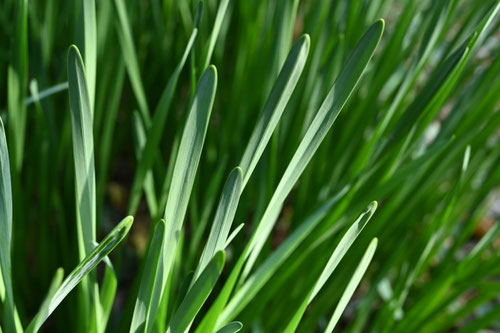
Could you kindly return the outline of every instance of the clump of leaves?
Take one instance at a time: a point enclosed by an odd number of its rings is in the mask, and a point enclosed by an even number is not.
[[[498,212],[491,208],[500,182],[500,84],[499,1],[333,0],[308,1],[160,1],[140,2],[83,0],[74,2],[17,0],[0,3],[1,44],[7,52],[0,53],[2,109],[0,123],[0,331],[11,332],[226,332],[304,332],[341,330],[347,332],[475,332],[483,328],[500,329],[500,257]]]

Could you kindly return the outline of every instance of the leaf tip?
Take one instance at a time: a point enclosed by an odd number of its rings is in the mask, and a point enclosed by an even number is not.
[[[375,25],[379,28],[381,33],[384,31],[385,27],[385,20],[382,18],[378,19],[375,23]]]
[[[125,230],[125,234],[128,233],[128,232],[132,225],[134,220],[134,217],[130,215],[126,217],[125,217],[122,222],[121,221],[123,227]]]
[[[309,49],[310,43],[310,35],[306,33],[301,36],[301,40],[304,42]]]
[[[378,206],[378,202],[376,201],[372,201],[368,206],[366,210],[366,214],[367,213],[369,212],[373,214],[376,210]]]
[[[240,166],[235,167],[232,171],[232,173],[238,173],[236,174],[240,177],[238,178],[243,178],[243,172]]]
[[[70,45],[70,46],[68,50],[68,56],[71,56],[76,55],[81,56],[80,53],[79,49],[78,48],[75,44],[74,44]]]

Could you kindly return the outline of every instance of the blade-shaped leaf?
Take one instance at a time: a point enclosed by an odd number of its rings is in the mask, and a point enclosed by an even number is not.
[[[242,323],[237,321],[229,323],[217,331],[217,333],[235,333],[240,331],[243,327]]]
[[[106,265],[105,270],[103,281],[100,289],[100,293],[99,297],[102,317],[101,318],[101,327],[105,328],[106,327],[110,317],[114,302],[118,283],[115,271],[113,266],[109,258],[105,258],[104,261]]]
[[[143,125],[143,123],[138,112],[134,111],[133,115],[134,135],[135,133],[134,147],[136,157],[139,163],[142,159],[145,145],[146,141],[146,131]],[[156,193],[154,183],[154,179],[152,170],[148,170],[145,174],[140,187],[138,188],[140,189],[144,188],[145,195],[149,210],[151,216],[156,216],[157,202]],[[129,209],[129,214],[132,215],[132,214]],[[139,199],[141,197],[135,196]],[[137,199],[137,206],[139,202]],[[136,209],[133,212],[135,213]]]
[[[148,171],[152,167],[154,160],[160,141],[175,91],[179,77],[196,38],[198,29],[194,29],[189,40],[183,55],[179,63],[172,74],[169,80],[154,114],[151,127],[148,131],[146,140],[135,174],[130,196],[129,210],[129,214],[133,215],[136,211],[139,204],[143,185]]]
[[[114,0],[116,12],[116,26],[123,57],[130,80],[139,108],[142,117],[146,128],[149,128],[151,121],[150,113],[143,84],[140,75],[139,67],[130,25],[125,4],[123,0]]]
[[[28,0],[19,0],[15,2],[16,10],[14,24],[15,26],[13,39],[11,64],[9,64],[7,72],[8,115],[10,124],[8,129],[11,148],[11,157],[13,165],[13,170],[20,171],[23,159],[27,115],[27,111],[24,102],[27,92],[28,68]]]
[[[61,285],[45,305],[39,312],[33,321],[32,321],[27,329],[33,332],[37,332],[41,326],[70,292],[77,286],[79,282],[99,264],[125,237],[131,228],[133,221],[133,217],[129,216],[121,221],[103,240],[88,256],[84,258],[70,274],[66,278]]]
[[[130,332],[148,332],[153,323],[149,321],[148,313],[153,299],[157,302],[161,299],[161,295],[154,295],[154,286],[161,283],[163,271],[161,254],[165,230],[165,221],[161,220],[159,221],[155,229],[150,245],[147,256],[144,270],[141,281],[140,287],[135,306],[131,325]]]
[[[222,271],[225,260],[225,251],[219,251],[214,255],[212,259],[203,271],[190,290],[177,310],[168,327],[167,332],[172,333],[183,333],[189,325],[194,319],[196,315],[210,294],[216,283]]]
[[[167,283],[167,277],[174,261],[178,242],[187,208],[201,154],[215,95],[217,80],[216,70],[214,66],[210,66],[201,77],[194,96],[176,157],[164,218],[166,225],[162,249],[162,259],[159,264],[163,265],[162,279],[155,282],[153,295],[162,295]],[[154,298],[151,303],[147,321],[152,321],[156,316],[161,299]],[[138,327],[144,322],[137,322]]]
[[[72,126],[73,148],[75,171],[77,204],[78,226],[80,258],[83,258],[91,252],[94,245],[96,234],[96,205],[95,182],[94,153],[92,122],[92,116],[86,80],[85,68],[79,51],[76,46],[71,46],[68,55],[68,76]]]
[[[241,223],[233,230],[227,238],[226,242],[224,246],[224,248],[226,248],[230,245],[233,240],[239,233],[244,226],[244,223]]]
[[[219,5],[216,16],[213,29],[212,30],[207,48],[205,52],[204,62],[202,68],[202,70],[206,69],[210,63],[217,39],[219,35],[222,24],[229,2],[229,0],[222,0]]]
[[[237,208],[241,192],[242,173],[240,168],[236,167],[230,174],[223,190],[208,240],[203,251],[200,261],[196,269],[193,282],[197,279],[199,275],[217,252],[221,250],[224,250],[227,239]]]
[[[97,30],[96,23],[95,0],[82,0],[82,5],[83,9],[82,13],[84,42],[84,62],[86,66],[86,72],[90,104],[92,113],[94,108],[96,79],[97,55]]]
[[[375,237],[371,242],[361,260],[350,280],[341,297],[327,326],[324,333],[331,333],[335,327],[341,315],[344,311],[348,303],[355,291],[368,267],[372,259],[376,249],[378,240]]]
[[[310,39],[308,35],[303,35],[295,44],[291,50],[278,76],[250,138],[241,161],[240,166],[244,176],[242,188],[244,188],[255,168],[278,123],[299,79],[306,62],[309,50],[310,43]]]
[[[303,301],[284,331],[287,333],[295,331],[307,307],[312,301],[325,284],[360,233],[373,215],[377,207],[377,202],[372,202],[347,231],[344,235],[332,254],[321,274],[308,294]]]
[[[15,320],[16,314],[11,274],[11,253],[12,231],[12,192],[10,170],[9,154],[3,122],[0,117],[0,173],[1,171],[0,183],[0,268],[5,291],[4,313],[5,327],[7,331],[19,331],[16,327]]]

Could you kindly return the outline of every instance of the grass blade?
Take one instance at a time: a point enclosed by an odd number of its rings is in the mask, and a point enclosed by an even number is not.
[[[217,333],[235,333],[240,331],[243,327],[242,323],[235,321],[237,322],[232,322],[226,325],[217,331]]]
[[[41,326],[63,300],[78,284],[89,273],[123,240],[131,228],[133,221],[133,217],[129,216],[121,221],[103,240],[88,256],[84,258],[66,278],[61,285],[53,295],[50,300],[39,312],[34,321],[27,327],[30,332],[37,332]]]
[[[76,189],[79,224],[79,242],[80,256],[82,259],[92,251],[96,233],[95,181],[94,156],[94,151],[91,109],[87,87],[85,70],[80,53],[76,46],[72,46],[69,50],[68,57],[68,74],[73,140],[73,152],[75,168]]]
[[[28,14],[28,0],[17,0],[15,5],[16,9],[15,30],[15,35],[13,41],[12,63],[8,68],[7,80],[8,94],[8,113],[10,125],[9,126],[9,137],[12,146],[10,152],[13,165],[13,170],[20,171],[23,159],[27,112],[24,102],[27,88],[28,72],[28,26],[27,22]]]
[[[86,71],[89,99],[92,113],[93,115],[95,97],[96,85],[97,52],[97,30],[96,23],[95,0],[82,0],[82,4],[83,8],[82,15],[84,35],[84,62],[86,66]]]
[[[162,295],[167,284],[167,278],[175,258],[178,240],[184,220],[201,153],[215,96],[217,77],[215,66],[211,66],[204,73],[200,79],[191,105],[190,110],[182,136],[176,159],[163,220],[167,221],[162,250],[162,263],[163,269],[161,281],[155,282],[155,293]],[[155,319],[161,299],[153,299],[150,307],[149,320]],[[138,327],[143,322],[137,322]]]
[[[12,231],[12,190],[10,172],[10,167],[9,154],[3,122],[0,117],[0,173],[1,171],[0,183],[0,266],[5,292],[4,314],[5,328],[8,332],[15,332],[20,330],[16,326],[15,304],[12,284],[11,261]]]
[[[139,184],[139,189],[145,188],[144,189],[146,200],[149,210],[151,216],[156,216],[157,202],[155,186],[153,174],[153,170],[148,170],[145,174],[142,180],[142,183]],[[135,137],[134,145],[136,158],[139,164],[142,159],[145,146],[146,142],[146,131],[141,120],[140,115],[137,111],[134,111],[133,116],[133,121]],[[137,205],[138,207],[139,200],[137,200]],[[129,215],[133,215],[129,211]],[[141,197],[135,196],[139,199]],[[137,211],[134,209],[134,213]]]
[[[165,221],[160,220],[155,229],[148,252],[140,287],[135,306],[131,325],[130,332],[149,332],[151,329],[152,321],[148,314],[149,314],[151,305],[153,299],[159,303],[161,297],[161,293],[154,294],[154,286],[161,283],[163,271],[161,253],[165,230]]]
[[[28,106],[60,92],[65,90],[68,89],[68,82],[64,82],[57,84],[46,89],[42,91],[38,92],[37,96],[31,96],[25,100],[25,105]]]
[[[146,96],[140,75],[139,67],[130,25],[125,4],[123,0],[114,0],[115,7],[117,15],[116,16],[117,20],[116,25],[117,32],[122,51],[122,53],[126,67],[130,80],[139,108],[142,117],[146,128],[149,128],[151,122],[151,118]]]
[[[224,249],[227,241],[229,232],[236,212],[241,192],[242,173],[240,168],[237,167],[232,170],[224,187],[217,210],[207,243],[206,244],[194,275],[193,282],[197,279],[199,275],[217,252]]]
[[[118,282],[114,268],[109,258],[105,258],[104,261],[106,265],[102,285],[100,291],[99,297],[101,309],[101,327],[105,328],[109,320],[112,310],[115,298],[117,287]]]
[[[77,47],[73,45],[69,48],[68,57],[68,77],[71,117],[73,152],[75,175],[75,182],[77,233],[79,256],[81,261],[90,254],[95,247],[96,233],[96,193],[95,176],[92,111],[88,93],[85,69],[80,53]],[[82,283],[83,294],[81,298],[80,309],[81,318],[91,315],[91,320],[84,323],[89,324],[100,333],[101,316],[98,286],[95,275],[90,274],[89,278]],[[85,314],[89,308],[91,313]],[[91,307],[87,306],[90,301]]]
[[[377,202],[372,202],[347,231],[342,238],[340,242],[335,249],[318,279],[308,294],[304,299],[301,305],[294,315],[292,319],[284,330],[287,333],[295,331],[307,307],[312,301],[328,280],[346,253],[373,215],[377,207]]]
[[[142,154],[135,172],[134,180],[132,186],[129,205],[129,214],[134,215],[139,204],[143,186],[147,173],[152,167],[154,160],[155,154],[158,150],[159,145],[168,114],[173,98],[179,77],[196,38],[198,29],[194,29],[181,59],[170,78],[154,114],[151,127],[148,132],[146,142],[142,151]],[[154,213],[152,216],[156,216]]]
[[[224,249],[228,247],[234,239],[239,233],[244,226],[244,223],[241,223],[235,228],[227,238],[226,242],[224,246]]]
[[[372,259],[376,249],[378,241],[375,237],[371,242],[361,260],[344,291],[340,300],[330,320],[326,329],[325,328],[325,333],[331,333],[335,327],[341,315],[344,311],[348,303],[360,282],[370,263]]]
[[[194,319],[214,287],[222,271],[225,260],[225,252],[222,251],[217,252],[196,281],[183,300],[170,323],[167,329],[167,333],[183,333]]]
[[[209,66],[211,59],[215,46],[223,21],[229,2],[229,0],[222,0],[219,5],[216,16],[213,29],[212,30],[208,46],[205,52],[204,62],[202,68],[202,70],[206,69]]]
[[[289,54],[266,102],[248,143],[241,161],[240,166],[244,176],[242,188],[244,188],[264,151],[292,94],[299,79],[306,62],[309,50],[310,43],[310,39],[308,35],[303,35],[295,44]]]

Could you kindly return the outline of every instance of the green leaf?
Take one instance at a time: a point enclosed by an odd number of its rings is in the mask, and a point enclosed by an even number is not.
[[[244,223],[241,223],[235,228],[227,238],[226,242],[224,246],[224,249],[228,247],[234,239],[239,233],[244,226]]]
[[[13,168],[16,172],[20,171],[23,162],[27,112],[24,102],[27,92],[28,68],[28,0],[17,0],[14,5],[15,9],[14,32],[12,50],[12,59],[7,70],[7,87],[8,113],[10,125],[8,127],[10,144],[13,145],[10,152],[13,164]]]
[[[203,271],[190,290],[177,310],[168,327],[166,332],[173,333],[183,333],[194,319],[214,287],[222,271],[225,260],[225,251],[219,251],[214,255],[212,259]]]
[[[193,282],[197,279],[199,275],[217,252],[224,249],[227,241],[229,232],[236,212],[241,192],[242,173],[240,168],[237,167],[232,170],[224,187],[215,216],[210,233],[209,237],[204,249],[198,265],[195,272]]]
[[[138,294],[134,310],[130,332],[149,332],[152,327],[153,319],[149,315],[152,301],[160,303],[161,293],[154,294],[154,286],[161,283],[163,271],[161,254],[165,230],[165,221],[161,219],[156,226],[149,248]]]
[[[235,321],[236,322],[232,322],[226,325],[217,331],[217,333],[234,333],[238,332],[243,328],[243,324],[241,322]]]
[[[230,296],[238,277],[238,274],[243,266],[244,262],[244,257],[240,256],[228,278],[227,278],[225,283],[217,298],[208,311],[205,315],[202,321],[196,330],[196,333],[214,332],[216,327],[218,323],[217,321],[221,312],[222,312]],[[219,323],[219,326],[221,326],[225,323]]]
[[[113,266],[109,258],[105,258],[104,263],[106,264],[103,281],[100,290],[99,298],[100,302],[102,318],[101,316],[101,327],[105,328],[110,318],[113,306],[117,288],[118,283],[115,271]]]
[[[75,169],[76,191],[78,223],[78,240],[80,255],[81,260],[93,250],[96,234],[96,207],[94,153],[92,122],[92,116],[87,86],[85,70],[79,50],[76,46],[71,46],[68,55],[68,75],[72,130],[73,144],[73,152]]]
[[[123,0],[114,0],[116,12],[116,27],[123,57],[130,80],[139,108],[145,127],[148,129],[151,123],[151,118],[146,96],[140,74],[139,66],[136,53],[128,16],[126,7]]]
[[[10,167],[9,154],[3,122],[0,117],[0,173],[1,171],[0,183],[0,266],[5,293],[4,312],[5,327],[7,331],[15,332],[20,331],[16,324],[16,313],[13,290],[12,284],[11,259],[12,233],[12,190],[10,172]]]
[[[67,89],[68,89],[68,82],[64,82],[57,84],[50,87],[42,91],[38,92],[37,96],[33,95],[26,99],[25,102],[26,106],[32,105],[34,103],[38,101],[40,101],[51,96]]]
[[[162,295],[167,284],[167,278],[175,258],[176,250],[187,208],[203,146],[215,95],[217,80],[216,68],[211,65],[200,78],[181,139],[175,162],[164,218],[166,226],[162,249],[162,259],[161,263],[163,266],[162,279],[154,284],[154,294]],[[149,319],[155,318],[161,299],[153,299],[150,306]],[[143,325],[139,321],[138,326]]]
[[[92,114],[93,114],[96,86],[97,51],[97,30],[96,23],[95,0],[81,0],[83,8],[82,14],[84,37],[84,62],[86,65],[86,72],[88,87],[88,92]]]
[[[157,202],[154,179],[152,170],[148,170],[144,175],[142,179],[142,183],[139,184],[139,190],[140,192],[143,186],[145,194],[149,210],[151,216],[156,216]],[[142,159],[146,141],[146,135],[144,126],[139,114],[137,111],[134,111],[133,116],[133,121],[135,137],[134,146],[135,154],[139,164]],[[139,202],[140,196],[136,196],[137,198],[137,207]],[[132,215],[132,213],[129,208],[129,214]],[[135,213],[137,209],[133,209],[133,213]]]
[[[326,328],[324,333],[331,333],[335,327],[337,323],[345,309],[348,303],[355,291],[368,267],[372,259],[376,249],[378,241],[375,237],[371,242],[356,269],[343,293]]]
[[[295,44],[291,50],[275,82],[272,90],[265,104],[262,112],[253,131],[246,148],[240,164],[244,176],[242,189],[245,187],[274,131],[294,90],[304,68],[308,55],[310,43],[310,39],[308,35],[303,35]]]
[[[243,271],[243,279],[248,275],[271,231],[284,201],[301,175],[346,103],[360,79],[378,45],[384,29],[384,20],[379,20],[371,26],[358,43],[352,54],[345,64],[307,131],[279,183],[263,216],[255,230],[247,247],[250,251],[248,260]]]
[[[151,127],[148,131],[146,141],[137,167],[135,173],[130,196],[129,209],[129,214],[133,215],[137,210],[140,200],[143,186],[147,173],[152,167],[159,145],[167,118],[168,113],[170,109],[177,84],[179,77],[196,38],[198,29],[194,29],[189,40],[183,55],[181,59],[170,78],[159,102],[154,114]],[[151,216],[156,216],[153,212]]]
[[[44,302],[44,305],[35,318],[29,325],[27,330],[31,332],[37,332],[41,326],[70,292],[77,286],[80,281],[96,267],[125,237],[131,228],[133,221],[133,217],[129,216],[121,221],[103,240],[88,256],[84,258],[66,278],[56,292],[50,297],[50,301]]]
[[[215,46],[222,24],[229,2],[229,0],[222,0],[219,5],[216,16],[213,29],[212,30],[207,48],[205,52],[204,60],[202,70],[206,69],[209,66],[211,59]],[[198,14],[198,9],[197,12]]]
[[[295,331],[307,307],[312,301],[326,283],[344,256],[373,215],[377,207],[377,202],[372,202],[347,231],[344,235],[332,254],[321,274],[295,313],[292,319],[284,330],[287,333]]]

